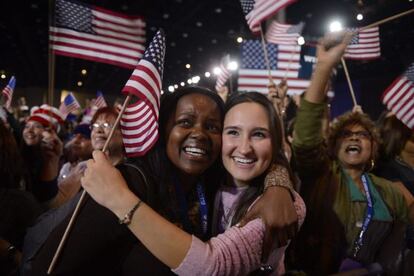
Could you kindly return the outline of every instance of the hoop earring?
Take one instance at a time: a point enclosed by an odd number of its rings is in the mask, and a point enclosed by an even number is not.
[[[374,159],[371,159],[370,162],[370,167],[365,171],[369,172],[372,171],[375,166],[375,162]]]

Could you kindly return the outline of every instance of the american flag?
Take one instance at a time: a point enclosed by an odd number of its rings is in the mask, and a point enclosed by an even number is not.
[[[412,63],[407,70],[388,87],[384,92],[382,96],[382,102],[387,106],[388,110],[391,110],[396,116],[401,121],[410,128],[414,130],[414,63]]]
[[[141,156],[151,149],[159,137],[158,130],[158,121],[159,115],[160,97],[162,85],[162,79],[165,50],[165,33],[161,30],[156,34],[151,43],[144,53],[144,57],[140,60],[133,73],[128,81],[122,91],[125,95],[129,93],[138,97],[138,101],[127,106],[121,118],[121,131],[123,136],[123,140],[127,156]]]
[[[50,44],[55,54],[73,57],[120,66],[120,67],[135,68],[144,51],[145,37],[145,21],[140,17],[132,17],[94,6],[62,0],[56,0],[55,21],[54,26],[50,26],[49,31]]]
[[[250,29],[254,34],[260,33],[260,27],[262,22],[274,15],[279,11],[292,3],[296,2],[296,0],[240,0],[243,11],[244,14]]]
[[[301,60],[305,57],[301,57],[301,46],[267,44],[267,48],[269,59],[272,79],[277,83],[286,78],[288,85],[288,94],[301,94],[309,85],[310,73],[312,70],[312,65],[315,61],[311,56],[310,66],[305,66],[302,68]],[[242,60],[239,71],[238,88],[239,91],[256,91],[264,93],[268,93],[269,76],[260,40],[248,40],[243,43],[241,48]],[[305,78],[302,72],[305,68],[309,69]]]
[[[65,120],[69,113],[71,113],[76,110],[81,107],[79,103],[71,91],[64,99],[59,108],[59,110],[63,115]]]
[[[296,25],[285,24],[279,23],[274,20],[267,28],[265,36],[267,42],[276,44],[291,45],[297,45],[298,43],[297,41],[301,34],[305,23],[302,22]]]
[[[231,75],[231,71],[228,69],[228,65],[230,61],[230,57],[231,56],[227,55],[223,57],[219,66],[220,70],[220,73],[218,74],[215,86],[216,91],[219,91],[225,84]]]
[[[16,80],[14,76],[12,76],[9,81],[7,85],[6,86],[2,91],[2,96],[3,94],[6,100],[5,104],[6,108],[9,108],[11,105],[13,95],[16,83]]]
[[[380,43],[379,27],[373,27],[360,31],[355,28],[349,30],[357,33],[353,37],[350,43],[346,49],[344,57],[350,59],[360,59],[362,60],[379,58],[381,56]]]
[[[101,91],[97,91],[97,95],[96,93],[97,98],[95,100],[94,98],[93,105],[95,106],[99,109],[107,106],[107,104],[105,100],[102,92]]]

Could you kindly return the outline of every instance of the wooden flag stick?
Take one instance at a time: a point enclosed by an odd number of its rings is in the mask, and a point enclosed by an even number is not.
[[[261,41],[264,54],[264,56],[266,64],[268,71],[268,72],[269,79],[272,83],[273,81],[271,74],[270,63],[268,56],[267,48],[266,47],[266,43],[264,37],[263,31],[261,25],[260,27]]]
[[[344,70],[348,84],[350,90],[350,94],[351,94],[354,106],[358,105],[357,104],[357,103],[354,91],[352,85],[348,70],[345,62],[344,58],[341,58],[341,62],[344,69]]]
[[[52,272],[61,253],[66,241],[75,221],[80,209],[81,204],[83,203],[85,199],[87,194],[84,189],[69,222],[61,239],[57,249],[51,262],[48,269],[47,273],[49,276]],[[130,93],[126,98],[115,122],[103,147],[102,152],[106,151],[113,136],[123,114],[131,98]]]
[[[393,20],[406,15],[414,12],[414,8],[409,10],[408,10],[404,12],[394,15],[384,19],[378,21],[361,28],[358,30],[361,31],[370,28],[378,26],[382,24]]]
[[[292,64],[293,55],[295,51],[295,49],[292,49],[291,54],[289,58],[289,60],[287,68],[285,71],[284,80],[287,80],[288,74],[290,70],[291,62]],[[293,47],[297,47],[295,46],[297,45],[293,46]]]

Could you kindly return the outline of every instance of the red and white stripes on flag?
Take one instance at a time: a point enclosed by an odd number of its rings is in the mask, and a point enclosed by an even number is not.
[[[67,116],[74,111],[75,111],[80,108],[80,104],[79,103],[71,91],[64,99],[59,108],[59,110],[63,115],[65,120]]]
[[[300,37],[304,24],[300,23],[296,25],[284,24],[277,22],[275,19],[267,28],[265,36],[267,42],[276,44],[291,45],[298,45],[298,38]]]
[[[225,84],[230,77],[231,75],[231,71],[228,69],[228,65],[230,61],[230,57],[231,56],[227,55],[223,57],[219,66],[220,69],[220,73],[218,74],[215,86],[216,91],[219,91]]]
[[[271,76],[277,85],[281,80],[286,79],[288,86],[288,94],[300,94],[310,85],[310,80],[306,79],[300,79],[299,75],[301,50],[301,46],[267,44],[268,55],[270,60]],[[268,71],[266,67],[261,44],[259,40],[247,40],[242,45],[242,63],[239,70],[238,89],[240,91],[257,91],[263,93],[268,93],[269,78]]]
[[[401,121],[410,128],[414,130],[414,63],[412,63],[405,73],[394,81],[384,92],[382,96],[382,102],[386,105],[388,110],[392,111],[400,121]]]
[[[5,104],[6,108],[10,108],[14,91],[16,83],[16,80],[14,76],[12,76],[7,84],[2,91],[2,94],[5,98],[6,99]]]
[[[96,97],[97,95],[96,99],[93,100],[93,105],[97,107],[97,109],[99,109],[107,106],[107,104],[104,97],[102,92],[100,91],[98,91]]]
[[[345,52],[344,58],[351,59],[358,59],[363,60],[379,58],[381,56],[380,41],[379,27],[378,26],[359,31],[356,29],[351,29],[351,31],[355,31],[357,32],[353,37],[350,43],[346,49]]]
[[[55,54],[73,57],[120,66],[120,67],[135,68],[145,49],[145,30],[146,22],[140,17],[133,17],[94,6],[90,6],[79,2],[72,2],[64,0],[56,0],[55,20],[54,25],[49,27],[49,38],[52,49]]]
[[[260,26],[262,22],[276,14],[280,10],[297,1],[295,0],[240,0],[245,17],[251,31],[255,34],[260,33]]]
[[[125,111],[122,115],[120,124],[125,150],[128,157],[141,156],[148,152],[156,142],[159,136],[158,129],[158,125],[160,98],[162,83],[162,76],[165,51],[165,37],[163,31],[159,30],[148,48],[122,91],[125,94],[132,94],[138,98],[138,101],[127,106]]]

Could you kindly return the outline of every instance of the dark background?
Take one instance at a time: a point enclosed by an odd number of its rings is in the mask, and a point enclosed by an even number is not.
[[[196,75],[201,77],[200,85],[214,88],[215,77],[205,78],[203,73],[211,70],[227,52],[236,60],[239,55],[239,45],[236,41],[236,37],[251,38],[238,0],[134,0],[98,1],[84,0],[84,2],[132,15],[143,15],[147,23],[147,44],[157,29],[163,27],[167,36],[167,46],[163,86],[165,91],[171,85],[178,84]],[[45,100],[48,84],[48,28],[49,2],[44,0],[16,0],[14,1],[2,1],[0,21],[0,73],[7,75],[6,79],[0,79],[0,84],[3,88],[11,75],[15,75],[17,80],[14,104],[18,97],[24,95],[27,99],[29,106],[41,104]],[[382,58],[367,62],[347,61],[351,76],[355,84],[357,96],[365,111],[376,118],[383,109],[379,98],[382,92],[414,59],[413,45],[414,41],[414,14],[406,16],[380,26]],[[335,18],[340,18],[345,26],[363,26],[414,7],[414,2],[407,0],[300,0],[286,9],[286,22],[293,24],[303,20],[306,24],[303,35],[309,41],[316,41],[327,29],[328,22]],[[56,56],[55,105],[58,105],[61,89],[75,91],[83,106],[86,97],[93,98],[97,90],[102,90],[109,103],[115,99],[131,74],[131,70],[73,58]],[[351,101],[345,81],[343,71],[339,68],[337,80],[335,84],[336,92],[334,114],[350,108]],[[364,20],[358,21],[354,18],[358,12],[364,13]],[[81,76],[81,69],[87,69],[87,76]],[[80,80],[84,83],[80,88],[76,85]],[[184,68],[187,63],[191,64],[191,69]],[[237,77],[233,77],[234,87],[237,83]]]

